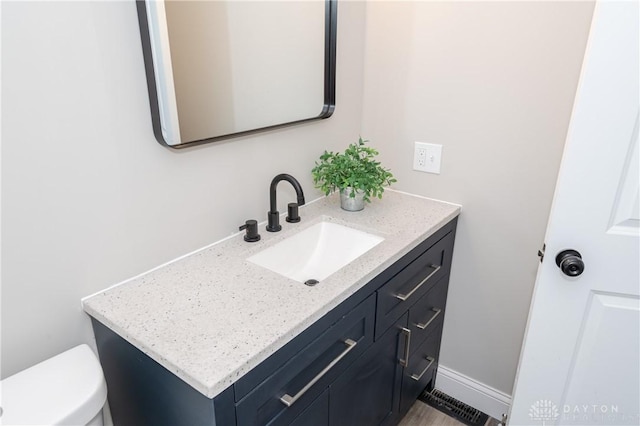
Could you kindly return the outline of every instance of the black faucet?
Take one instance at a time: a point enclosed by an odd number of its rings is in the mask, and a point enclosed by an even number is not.
[[[265,229],[270,232],[276,232],[280,231],[282,227],[279,223],[279,212],[277,211],[276,190],[277,185],[280,181],[284,180],[290,183],[296,191],[297,199],[297,205],[294,203],[289,204],[289,215],[286,220],[292,222],[297,222],[300,220],[297,214],[297,207],[305,204],[305,200],[302,188],[297,180],[292,176],[288,174],[278,174],[272,181],[270,187],[270,210],[268,213],[268,224]]]

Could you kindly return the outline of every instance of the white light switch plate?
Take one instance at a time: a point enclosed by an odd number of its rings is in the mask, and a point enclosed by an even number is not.
[[[413,169],[419,171],[437,174],[440,174],[442,151],[442,146],[443,145],[419,142],[415,142],[413,165]]]

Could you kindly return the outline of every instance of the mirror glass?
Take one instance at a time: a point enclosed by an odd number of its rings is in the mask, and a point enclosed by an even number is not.
[[[245,0],[220,1],[216,0],[138,0],[138,9],[151,106],[154,133],[159,142],[170,147],[179,148],[328,117],[334,110],[335,80],[336,0],[301,0],[297,1]]]

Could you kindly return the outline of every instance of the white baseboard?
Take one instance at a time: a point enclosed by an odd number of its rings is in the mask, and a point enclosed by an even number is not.
[[[445,393],[468,405],[473,407],[499,420],[502,420],[502,415],[508,413],[511,402],[511,395],[506,394],[460,373],[445,366],[439,364],[437,374],[435,387]]]

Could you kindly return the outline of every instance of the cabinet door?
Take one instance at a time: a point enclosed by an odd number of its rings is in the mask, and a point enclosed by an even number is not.
[[[329,426],[329,390],[327,389],[308,407],[296,418],[293,421],[290,426]]]
[[[399,400],[402,377],[402,368],[399,362],[399,356],[404,356],[405,336],[399,330],[407,325],[407,313],[372,346],[330,386],[330,426],[345,426],[364,425],[371,426],[383,424],[394,416],[399,410]]]
[[[424,389],[433,385],[433,380],[437,371],[439,351],[441,334],[440,330],[434,330],[410,357],[408,363],[403,372],[402,395],[400,410],[403,415],[407,412]]]

